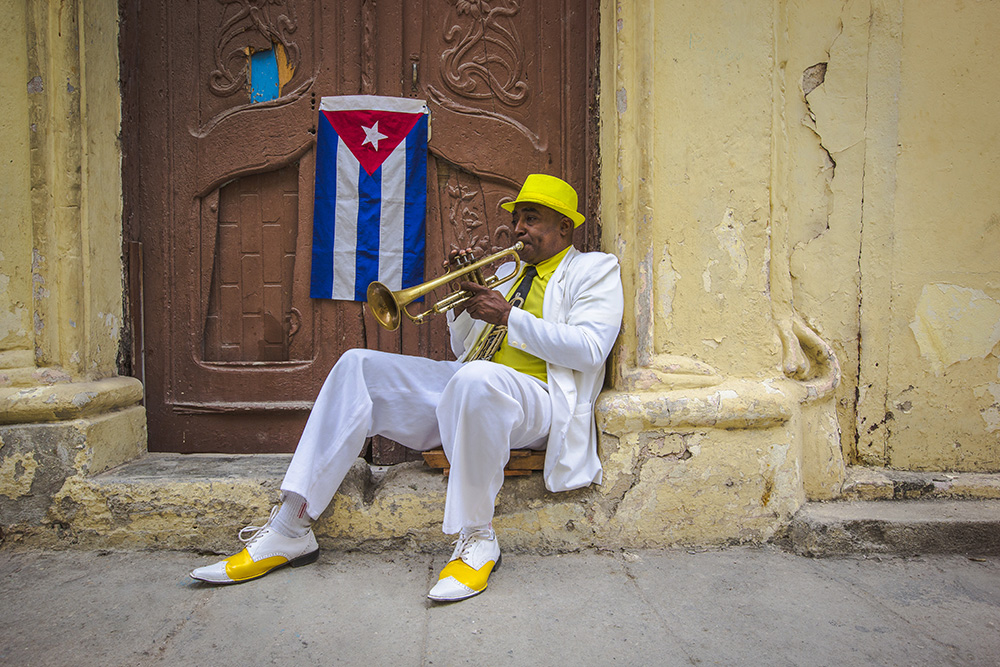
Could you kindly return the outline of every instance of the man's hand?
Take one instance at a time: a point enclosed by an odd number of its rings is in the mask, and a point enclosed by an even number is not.
[[[453,270],[459,268],[463,265],[474,261],[474,248],[469,247],[462,249],[452,249],[449,253],[448,258],[442,262],[442,266],[445,271]]]
[[[512,306],[500,293],[491,288],[485,287],[469,281],[464,281],[460,283],[462,289],[470,292],[473,296],[463,304],[465,311],[469,313],[472,318],[496,325],[507,325],[508,317]]]
[[[451,250],[447,259],[442,262],[444,271],[451,271],[459,269],[464,265],[468,264],[474,261],[474,249],[470,247],[462,249],[455,249]],[[454,306],[453,311],[456,316],[460,315],[467,310],[467,302]]]

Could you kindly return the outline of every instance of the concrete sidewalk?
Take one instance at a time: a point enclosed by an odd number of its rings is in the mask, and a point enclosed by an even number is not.
[[[548,556],[508,552],[485,593],[462,603],[436,606],[424,597],[447,555],[325,552],[315,566],[283,570],[257,581],[225,588],[203,586],[187,578],[189,569],[214,558],[183,552],[0,552],[0,665],[467,665],[942,665],[996,665],[1000,660],[1000,557],[949,556],[810,559],[766,547],[700,551],[585,552]]]

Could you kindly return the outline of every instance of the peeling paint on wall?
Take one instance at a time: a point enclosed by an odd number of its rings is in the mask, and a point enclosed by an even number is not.
[[[0,495],[13,499],[17,499],[29,495],[32,483],[35,477],[35,472],[38,466],[32,452],[13,454],[4,459],[0,465]]]
[[[677,284],[681,276],[674,270],[668,248],[665,244],[657,272],[657,295],[658,299],[656,316],[658,321],[663,323],[664,329],[669,329],[673,308],[673,302]]]
[[[748,268],[748,258],[744,240],[744,224],[735,219],[735,213],[733,209],[727,209],[722,222],[715,228],[714,233],[720,244],[729,256],[731,268],[736,272],[735,284],[740,285],[745,284]]]
[[[744,237],[745,225],[736,219],[734,209],[728,208],[725,212],[723,220],[712,230],[720,248],[725,251],[728,258],[728,263],[713,258],[708,262],[702,275],[703,287],[706,293],[712,293],[713,278],[718,278],[721,283],[726,284],[728,288],[742,286],[746,281],[749,263]],[[729,269],[727,273],[719,275],[723,267]]]
[[[275,42],[271,50],[252,52],[247,52],[247,83],[249,90],[251,103],[258,103],[270,101],[280,97],[284,87],[291,79],[294,74],[294,68],[289,61],[287,54],[283,45]]]
[[[117,338],[119,330],[119,324],[118,317],[112,313],[98,312],[98,320],[100,320],[108,330],[109,338],[113,341],[117,341]]]
[[[777,207],[774,250],[787,254],[775,257],[775,293],[789,304],[837,353],[844,380],[835,391],[844,452],[850,455],[856,450],[855,425],[859,374],[861,298],[859,262],[866,207],[879,216],[877,191],[865,199],[866,157],[881,157],[866,145],[866,136],[886,137],[887,114],[869,117],[868,99],[878,99],[886,82],[878,68],[871,69],[870,48],[886,33],[874,18],[870,0],[846,0],[836,3],[793,2],[785,4],[786,75],[782,81],[785,98],[776,157],[787,170],[787,193],[778,188]],[[807,372],[806,356],[791,330],[790,315],[777,311],[777,319],[785,353],[783,367],[791,378]],[[874,312],[885,312],[871,290],[866,305]],[[793,294],[787,295],[781,271],[786,261]],[[876,168],[867,171],[869,181],[878,177]],[[787,233],[781,228],[782,214],[787,215]],[[874,350],[868,337],[866,350]],[[870,94],[869,85],[880,88]]]
[[[24,324],[26,320],[26,309],[23,303],[14,302],[9,293],[10,276],[0,273],[0,303],[8,304],[7,308],[0,310],[0,343],[10,336],[24,337],[27,333]]]
[[[653,349],[654,329],[654,310],[655,306],[653,288],[653,251],[651,247],[638,266],[635,303],[636,307],[637,359],[639,366],[647,366],[654,353]]]
[[[984,406],[980,408],[980,413],[985,423],[987,432],[994,433],[1000,430],[1000,383],[991,383],[974,388],[974,393],[979,400],[979,404]]]
[[[1000,341],[1000,303],[980,290],[944,283],[933,283],[924,286],[916,307],[915,316],[910,326],[919,347],[921,356],[927,360],[936,375],[940,375],[944,369],[956,363],[976,358],[985,358]]]

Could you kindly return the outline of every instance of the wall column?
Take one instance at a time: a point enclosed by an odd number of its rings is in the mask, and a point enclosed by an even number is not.
[[[114,0],[50,2],[31,0],[14,4],[1,29],[13,57],[0,74],[4,92],[0,104],[5,120],[0,138],[7,157],[0,166],[3,208],[0,212],[0,490],[1,541],[30,533],[56,533],[58,527],[48,521],[51,499],[68,477],[96,473],[145,452],[145,418],[140,381],[117,375],[116,364],[123,323],[122,306],[120,100],[118,81],[118,5]]]
[[[650,545],[763,540],[781,528],[808,497],[831,497],[838,494],[844,475],[836,424],[803,407],[830,392],[837,376],[836,358],[802,322],[794,334],[808,359],[792,378],[783,371],[783,348],[774,314],[771,285],[773,154],[782,71],[774,66],[778,47],[776,4],[770,1],[692,4],[670,0],[606,0],[602,5],[601,119],[603,248],[621,258],[626,302],[625,321],[612,367],[613,387],[598,402],[598,422],[606,471],[602,522],[608,542]]]

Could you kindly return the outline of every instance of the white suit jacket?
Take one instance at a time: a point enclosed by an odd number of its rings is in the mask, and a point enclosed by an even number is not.
[[[551,405],[552,422],[547,444],[544,471],[545,486],[551,491],[564,491],[602,482],[602,468],[597,453],[597,436],[593,413],[594,404],[603,385],[606,360],[620,329],[623,312],[623,292],[617,258],[609,254],[597,252],[586,253],[570,248],[546,286],[541,320],[519,308],[512,309],[508,321],[508,343],[545,361]],[[448,312],[452,351],[460,361],[471,351],[486,323],[472,318],[467,313],[454,317]],[[509,275],[516,265],[508,262],[496,272],[502,277]],[[509,283],[496,288],[505,292],[510,289]]]

